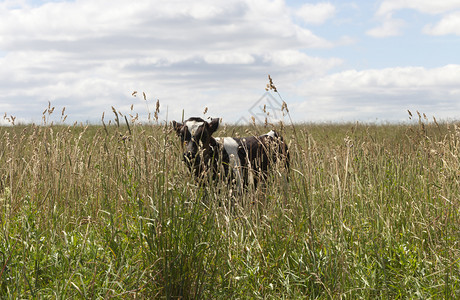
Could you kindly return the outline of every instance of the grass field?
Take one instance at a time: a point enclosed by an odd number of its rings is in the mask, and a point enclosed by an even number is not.
[[[0,299],[30,298],[89,299],[103,298],[242,299],[252,298],[363,299],[460,299],[460,127],[454,124],[436,124],[421,117],[411,125],[309,124],[287,126],[282,130],[291,150],[291,169],[289,176],[274,169],[266,187],[235,196],[223,183],[198,187],[181,160],[179,141],[171,128],[157,125],[137,125],[130,122],[103,126],[21,125],[0,128]],[[260,134],[269,131],[263,127],[221,127],[216,136]]]

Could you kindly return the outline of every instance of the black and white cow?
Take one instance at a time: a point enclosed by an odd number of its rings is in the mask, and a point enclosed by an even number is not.
[[[252,182],[255,187],[260,179],[265,180],[267,177],[270,165],[278,161],[286,171],[289,167],[289,155],[288,148],[282,137],[273,130],[264,135],[240,138],[228,137],[212,137],[212,134],[218,129],[220,121],[219,118],[215,118],[208,122],[200,118],[192,117],[181,124],[173,120],[173,127],[179,137],[181,138],[184,160],[191,171],[198,178],[202,179],[211,177],[215,179],[221,178],[230,181],[235,181],[239,190]]]

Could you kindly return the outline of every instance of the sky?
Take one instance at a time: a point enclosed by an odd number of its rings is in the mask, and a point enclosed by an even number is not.
[[[409,122],[408,110],[421,112],[445,121],[460,120],[460,0],[364,0],[346,1],[254,0],[165,0],[76,0],[72,1],[18,0],[1,0],[0,5],[0,124],[8,124],[8,118],[15,117],[16,123],[41,123],[44,110],[50,105],[56,108],[49,120],[59,122],[63,107],[67,116],[66,122],[100,122],[103,114],[106,122],[114,118],[112,107],[125,115],[139,116],[139,121],[146,122],[149,112],[153,114],[158,99],[160,104],[159,121],[181,120],[182,116],[219,117],[226,123],[250,122],[252,116],[263,122],[263,105],[271,119],[299,122]],[[269,74],[279,93],[265,93]],[[281,108],[283,100],[288,106],[290,117]]]

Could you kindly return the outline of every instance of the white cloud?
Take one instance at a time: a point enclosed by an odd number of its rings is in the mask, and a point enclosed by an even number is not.
[[[403,20],[399,19],[394,19],[390,16],[386,16],[384,20],[380,26],[371,29],[367,31],[366,30],[366,34],[373,37],[380,38],[392,36],[397,36],[402,34],[402,29],[405,25],[406,24]]]
[[[326,3],[311,4],[307,3],[303,5],[294,13],[306,23],[315,24],[322,24],[326,21],[334,16],[336,12],[335,6],[330,3],[326,2]]]
[[[407,120],[406,109],[418,110],[439,118],[452,118],[452,112],[460,109],[458,98],[460,91],[458,84],[460,80],[460,65],[447,65],[443,67],[429,69],[421,67],[389,68],[379,70],[373,69],[359,71],[355,70],[349,70],[325,76],[316,80],[312,80],[302,85],[302,89],[298,91],[306,100],[290,106],[294,116],[298,118],[298,113],[302,112],[308,119],[314,121],[323,120],[333,120],[337,121],[352,120],[366,120],[364,116],[368,115],[368,120],[372,122],[376,118],[383,120],[400,121]]]
[[[100,0],[81,0],[73,2],[51,2],[34,7],[23,2],[15,5],[4,2],[0,3],[0,49],[7,52],[0,59],[0,103],[18,103],[13,107],[0,106],[12,114],[17,114],[40,120],[41,113],[50,99],[54,105],[67,107],[69,118],[98,120],[103,111],[110,112],[110,107],[129,107],[132,102],[143,102],[130,96],[133,90],[146,91],[151,98],[160,98],[170,115],[180,114],[184,108],[191,113],[202,111],[204,106],[223,108],[230,105],[224,101],[232,98],[229,111],[248,106],[247,102],[257,98],[265,86],[266,76],[270,73],[286,83],[291,79],[324,74],[329,69],[341,63],[339,59],[317,58],[305,55],[305,49],[331,47],[332,43],[314,34],[309,30],[296,24],[284,1],[277,0],[161,1],[140,0],[135,2]],[[241,97],[235,98],[235,86],[241,91]]]
[[[442,19],[436,25],[428,24],[423,29],[423,33],[433,35],[460,34],[460,0],[445,0],[441,1],[423,0],[407,0],[403,1],[399,0],[384,0],[380,5],[376,13],[376,17],[383,20],[382,26],[368,31],[368,34],[379,37],[384,36],[388,36],[401,34],[401,24],[398,25],[398,21],[392,19],[392,15],[399,10],[410,9],[426,14],[437,15],[442,15]],[[385,33],[390,33],[386,35]]]
[[[255,59],[254,58],[251,54],[245,53],[240,53],[229,51],[223,51],[221,52],[212,52],[208,54],[205,54],[204,59],[206,63],[211,64],[249,64],[254,63]]]
[[[248,42],[265,42],[265,46],[280,47],[275,39],[279,39],[284,42],[288,41],[292,47],[319,47],[330,46],[329,42],[313,34],[308,30],[293,23],[288,13],[283,1],[256,0],[202,1],[198,3],[187,1],[154,1],[140,0],[133,3],[103,0],[95,1],[82,0],[77,2],[48,3],[39,7],[10,10],[6,9],[0,10],[0,24],[1,48],[9,50],[23,49],[30,44],[41,47],[70,47],[76,40],[83,46],[92,46],[99,47],[115,38],[125,47],[131,44],[132,48],[136,47],[132,42],[158,42],[168,46],[168,50],[184,50],[184,43],[191,47],[186,47],[188,52],[195,49],[211,46],[211,50],[224,49],[231,45],[248,47]],[[61,50],[72,50],[67,48]]]
[[[309,74],[313,75],[321,75],[332,68],[341,64],[343,62],[339,59],[326,59],[311,57],[303,53],[297,51],[291,50],[281,50],[283,51],[278,51],[265,55],[265,61],[270,63],[284,68],[289,67],[308,66],[311,68],[311,72],[307,70],[302,71]],[[323,72],[319,71],[323,69]]]
[[[397,0],[384,0],[380,5],[376,15],[383,16],[393,13],[395,11],[403,9],[413,9],[423,13],[432,14],[439,14],[447,12],[456,9],[460,9],[460,0],[443,0],[439,1],[427,0],[403,0],[405,1]]]
[[[404,8],[410,1],[402,1],[384,0],[381,4],[378,10],[375,15],[376,19],[381,23],[379,26],[372,28],[366,31],[366,34],[373,37],[380,38],[402,35],[403,31],[402,30],[406,24],[404,20],[395,18],[393,16],[394,11]]]
[[[423,30],[424,33],[431,35],[447,35],[449,34],[460,35],[460,11],[456,11],[458,12],[451,13],[445,16],[441,19],[441,21],[434,25],[427,25]]]

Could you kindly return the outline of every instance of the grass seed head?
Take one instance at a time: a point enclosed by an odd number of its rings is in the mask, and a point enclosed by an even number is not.
[[[267,84],[268,91],[269,90],[274,90],[272,91],[277,92],[277,89],[273,82],[273,81],[270,75],[268,75],[269,83],[270,84]]]

